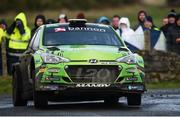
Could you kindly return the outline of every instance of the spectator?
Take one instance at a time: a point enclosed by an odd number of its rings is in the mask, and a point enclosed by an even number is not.
[[[47,19],[46,24],[52,24],[57,23],[54,19]]]
[[[139,50],[144,50],[145,48],[145,43],[144,43],[146,38],[144,37],[146,36],[150,36],[150,42],[149,40],[151,48],[152,49],[154,49],[162,51],[166,51],[166,39],[162,31],[161,31],[154,25],[153,20],[151,16],[147,16],[145,20],[143,25],[145,26],[143,27],[140,26],[135,32],[136,42],[134,42],[136,46],[137,46]],[[150,31],[149,32],[150,35],[144,35],[144,31],[145,33],[146,31]]]
[[[123,39],[123,36],[125,40],[126,39],[131,38],[132,34],[134,34],[133,28],[132,30],[130,27],[130,23],[128,18],[126,17],[122,17],[119,22],[119,27],[122,31],[121,34]]]
[[[111,24],[114,29],[119,36],[121,32],[121,30],[119,28],[119,23],[120,17],[118,15],[114,15],[112,18],[112,24]]]
[[[169,32],[167,36],[167,47],[168,51],[172,51],[177,53],[180,54],[180,14],[179,14],[176,16],[175,25],[169,28],[168,31]]]
[[[175,23],[176,14],[175,10],[171,10],[169,14],[168,15],[168,24],[165,25],[161,27],[161,29],[163,32],[166,38],[167,38],[168,29],[176,24]]]
[[[160,30],[154,25],[153,20],[151,16],[147,16],[145,20],[143,25],[145,26],[143,27],[145,31],[146,30]]]
[[[136,50],[137,50],[136,44],[137,42],[135,40],[135,35],[134,30],[130,28],[130,23],[128,18],[126,17],[122,17],[119,22],[119,27],[121,31],[121,34],[120,34],[122,38],[126,44],[129,48],[129,49],[133,51]]]
[[[61,23],[67,23],[68,21],[67,15],[63,14],[60,14],[59,17],[58,22]]]
[[[79,19],[86,19],[84,13],[80,12],[81,13],[78,13],[76,18]]]
[[[101,24],[108,25],[110,25],[110,21],[107,17],[103,16],[99,18],[97,22]]]
[[[7,32],[9,40],[8,49],[8,71],[11,75],[12,64],[18,62],[19,58],[26,49],[28,45],[29,40],[31,37],[31,32],[28,26],[27,27],[27,22],[25,14],[21,12],[22,13],[20,13],[15,17],[14,21],[10,27],[8,28]]]
[[[167,17],[163,18],[162,26],[163,25],[164,26],[168,24],[168,17]]]
[[[166,29],[168,25],[169,20],[168,22],[168,17],[164,17],[166,18],[163,18],[162,27],[160,28],[161,32],[162,30],[164,34],[166,37],[167,31],[166,30],[168,29]]]
[[[31,31],[31,38],[33,36],[37,28],[46,23],[46,20],[44,15],[37,15],[35,19],[34,26],[34,27]]]
[[[0,22],[0,43],[1,45],[2,37],[5,37],[6,36],[7,24],[3,18]]]
[[[140,27],[138,26],[144,27],[144,22],[147,15],[147,12],[143,10],[142,10],[138,12],[138,23],[135,27],[134,30],[136,30]]]
[[[169,24],[174,25],[175,23],[176,18],[176,14],[175,10],[172,9],[170,13],[168,14],[168,18]]]
[[[166,40],[164,36],[163,32],[162,32],[154,25],[153,20],[151,16],[147,16],[145,21],[144,24],[144,31],[148,30],[150,31],[151,47],[152,48],[157,50],[166,51]]]

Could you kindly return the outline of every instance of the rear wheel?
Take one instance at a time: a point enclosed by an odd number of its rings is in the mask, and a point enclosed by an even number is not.
[[[141,94],[129,94],[127,97],[127,102],[129,106],[140,106],[141,104]]]
[[[27,100],[23,99],[22,94],[23,87],[22,83],[22,79],[20,73],[20,71],[17,67],[13,73],[12,86],[13,84],[13,95],[12,93],[13,99],[13,105],[16,106],[26,106],[27,104]]]

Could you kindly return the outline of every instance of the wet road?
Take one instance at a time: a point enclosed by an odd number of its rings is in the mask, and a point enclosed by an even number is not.
[[[118,105],[114,106],[107,105],[102,102],[104,101],[82,102],[76,103],[71,102],[61,103],[50,103],[47,109],[35,109],[33,106],[33,102],[29,102],[28,106],[26,107],[13,107],[11,97],[9,96],[0,96],[0,116],[4,115],[10,115],[8,116],[17,115],[40,115],[44,116],[46,115],[53,116],[51,115],[77,116],[81,116],[79,115],[86,116],[115,116],[120,115],[125,116],[132,115],[130,116],[139,115],[145,115],[143,116],[151,115],[155,115],[153,116],[160,115],[179,115],[180,117],[180,89],[175,89],[177,90],[151,90],[146,93],[143,95],[142,106],[138,107],[129,107],[126,102],[126,98],[120,98],[119,103]]]

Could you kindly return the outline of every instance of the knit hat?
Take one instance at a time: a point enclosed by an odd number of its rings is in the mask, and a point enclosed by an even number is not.
[[[176,12],[173,8],[168,15],[168,18],[172,17],[176,18]]]
[[[7,27],[8,26],[5,20],[3,18],[1,21],[0,19],[0,24],[3,24]]]
[[[145,20],[150,22],[153,23],[153,20],[151,16],[147,16]]]

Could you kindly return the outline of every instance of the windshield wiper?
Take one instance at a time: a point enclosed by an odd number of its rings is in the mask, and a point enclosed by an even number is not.
[[[59,51],[60,49],[54,46],[53,47],[49,47],[46,49],[49,49],[51,51]]]
[[[129,49],[125,47],[119,47],[119,51],[129,51]]]

